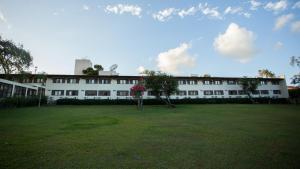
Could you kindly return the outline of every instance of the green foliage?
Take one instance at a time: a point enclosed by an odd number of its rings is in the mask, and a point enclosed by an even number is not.
[[[275,74],[267,69],[260,69],[262,70],[258,70],[258,73],[260,77],[273,78],[275,77]]]
[[[19,107],[37,106],[38,106],[39,98],[38,96],[34,96],[32,97],[14,97],[4,98],[0,99],[0,108],[4,108]],[[41,99],[41,105],[43,104],[47,104],[47,97],[43,96]]]
[[[103,71],[105,69],[101,66],[103,65],[96,64],[95,66],[94,64],[94,68],[98,71]]]
[[[88,75],[98,75],[100,70],[101,72],[103,69],[104,68],[100,65],[97,64],[95,65],[94,66],[95,69],[91,68],[93,67],[89,67],[81,72],[83,72],[83,74]]]
[[[251,97],[251,93],[253,93],[257,88],[259,84],[259,80],[258,79],[254,79],[244,78],[240,80],[240,84],[242,88],[246,93],[248,95],[249,99],[253,101]]]
[[[171,107],[174,107],[170,100],[170,95],[175,94],[178,89],[178,83],[176,79],[171,75],[169,75],[165,73],[152,71],[147,70],[143,73],[147,75],[145,78],[145,86],[147,90],[151,90],[156,97],[157,99],[164,100],[166,104],[167,104]],[[162,98],[162,95],[166,96],[165,97],[165,99]]]
[[[2,71],[6,74],[9,74],[19,72],[21,72],[25,69],[23,68],[28,68],[32,63],[32,57],[29,52],[24,49],[23,46],[24,45],[16,45],[10,40],[4,40],[0,35],[0,71]]]
[[[300,68],[300,57],[292,56],[290,59],[290,64],[293,66],[298,66],[296,67]],[[291,84],[300,85],[300,72],[296,74],[291,78],[291,81],[292,79]]]
[[[300,98],[300,89],[293,89],[295,90],[291,90],[287,91],[289,92],[289,97],[292,98]]]

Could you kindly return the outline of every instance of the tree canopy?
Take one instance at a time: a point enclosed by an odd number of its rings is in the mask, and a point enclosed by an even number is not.
[[[300,57],[292,56],[290,60],[291,67],[292,66],[298,66],[296,67],[300,68]],[[292,78],[291,84],[293,84],[300,85],[300,72],[297,73],[299,74],[295,74]]]
[[[260,77],[273,78],[275,77],[275,74],[267,69],[260,69],[262,70],[258,70],[258,73]]]
[[[99,75],[99,71],[100,71],[104,70],[102,66],[102,65],[97,64],[93,66],[95,67],[94,68],[90,67],[89,67],[81,72],[83,72],[83,74],[88,75]]]
[[[23,45],[17,45],[13,42],[10,40],[4,40],[0,35],[0,71],[4,72],[5,74],[9,74],[18,72],[22,72],[25,69],[32,65],[32,61],[33,59],[29,51],[25,50],[23,47]]]
[[[253,94],[257,88],[259,84],[259,80],[257,79],[252,79],[244,78],[240,80],[240,84],[242,88],[246,93],[251,101],[254,102],[251,96],[252,92]]]
[[[142,73],[146,75],[145,80],[145,85],[146,89],[151,91],[153,95],[155,95],[156,98],[161,100],[165,102],[169,107],[174,107],[176,106],[172,104],[170,100],[170,96],[178,91],[178,83],[176,79],[171,75],[161,72],[158,71],[158,72],[146,70],[146,71]]]

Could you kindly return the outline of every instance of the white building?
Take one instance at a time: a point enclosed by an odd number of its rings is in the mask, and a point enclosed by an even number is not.
[[[25,79],[22,81],[28,85],[36,85],[44,83],[45,95],[49,97],[49,99],[54,100],[65,98],[84,99],[130,99],[130,88],[137,83],[141,76],[124,76],[112,75],[98,76],[76,75],[47,75],[47,78],[45,82],[41,79],[37,79],[35,75],[32,75],[29,79]],[[241,78],[235,77],[176,77],[179,85],[179,91],[170,97],[174,99],[193,98],[238,98],[247,97],[240,84],[238,83]],[[286,82],[284,78],[255,78],[260,80],[260,84],[256,92],[253,93],[253,97],[289,98]],[[144,95],[144,99],[154,98],[150,91],[146,91]]]

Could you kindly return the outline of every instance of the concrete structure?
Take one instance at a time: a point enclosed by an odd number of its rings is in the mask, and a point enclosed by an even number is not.
[[[27,86],[45,83],[46,93],[50,100],[55,100],[64,98],[85,99],[131,99],[130,92],[130,88],[137,83],[141,76],[120,76],[114,75],[98,76],[76,75],[47,75],[47,79],[44,83],[42,80],[37,79],[37,76],[33,75],[30,79],[24,79],[23,81]],[[193,98],[238,98],[247,97],[239,83],[240,78],[234,77],[176,77],[179,85],[179,91],[170,97],[174,99]],[[257,90],[253,95],[253,97],[289,98],[286,82],[284,78],[254,78],[259,80],[260,84]],[[143,98],[147,99],[154,98],[150,91],[146,91]]]
[[[87,67],[91,67],[93,66],[91,61],[87,59],[76,59],[75,61],[75,65],[74,74],[77,75],[83,75],[82,71],[85,69],[89,68]]]

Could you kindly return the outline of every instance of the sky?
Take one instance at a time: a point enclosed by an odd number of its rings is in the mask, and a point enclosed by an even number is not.
[[[0,35],[5,39],[10,39],[17,43],[23,44],[25,49],[29,50],[33,58],[32,71],[37,65],[39,73],[43,71],[49,74],[74,74],[75,59],[88,58],[95,64],[101,64],[107,71],[112,64],[118,64],[117,72],[123,75],[138,75],[140,71],[146,69],[163,71],[171,74],[184,76],[209,74],[213,76],[237,77],[246,76],[256,76],[259,69],[269,69],[277,75],[285,75],[288,83],[293,75],[300,70],[289,65],[290,56],[300,56],[300,1],[294,0],[225,0],[211,0],[207,1],[193,0],[153,0],[145,1],[129,0],[125,1],[115,0],[0,0]]]

